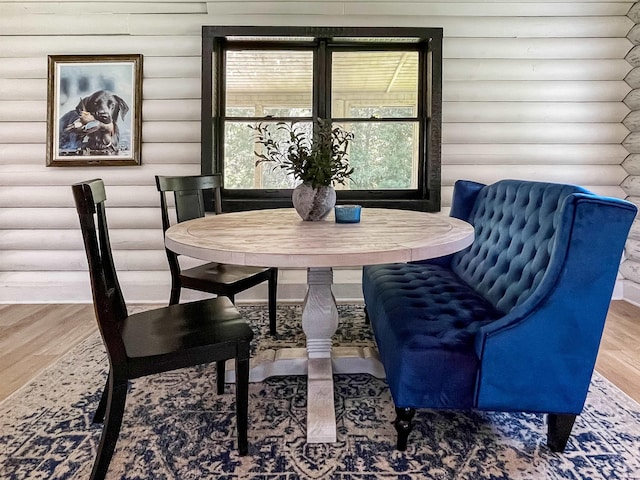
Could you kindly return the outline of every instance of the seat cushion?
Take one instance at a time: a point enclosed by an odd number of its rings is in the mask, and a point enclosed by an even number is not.
[[[474,349],[475,334],[481,326],[502,316],[492,305],[447,268],[426,263],[416,264],[367,265],[363,270],[363,291],[367,309],[372,325],[393,398],[397,407],[454,408],[468,408],[473,406],[474,393],[478,362]]]

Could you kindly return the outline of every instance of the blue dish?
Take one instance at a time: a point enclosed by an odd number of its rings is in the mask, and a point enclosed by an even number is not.
[[[335,223],[356,223],[360,222],[361,210],[361,205],[336,205],[334,211],[335,209]]]

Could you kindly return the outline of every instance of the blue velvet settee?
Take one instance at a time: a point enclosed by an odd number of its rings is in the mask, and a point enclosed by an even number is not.
[[[469,248],[446,257],[421,262],[367,266],[363,267],[363,290],[367,319],[371,323],[396,410],[397,449],[405,450],[416,408],[534,412],[547,414],[547,444],[552,451],[564,451],[577,415],[583,408],[626,238],[637,211],[635,205],[622,200],[597,196],[578,186],[511,180],[504,180],[488,186],[470,181],[456,182],[450,215],[473,224],[476,238]]]

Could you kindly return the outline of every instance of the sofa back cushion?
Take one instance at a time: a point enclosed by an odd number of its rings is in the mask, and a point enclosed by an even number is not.
[[[475,241],[470,247],[453,255],[451,267],[454,272],[490,302],[498,310],[505,313],[526,300],[535,290],[544,276],[552,254],[557,226],[566,197],[574,193],[590,193],[586,190],[577,186],[535,182],[523,182],[515,180],[505,180],[484,187],[478,194],[468,220],[475,228]]]

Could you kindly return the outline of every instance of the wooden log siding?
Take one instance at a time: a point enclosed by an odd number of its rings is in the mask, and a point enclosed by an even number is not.
[[[108,213],[117,264],[127,301],[166,302],[169,294],[169,276],[164,255],[154,175],[198,174],[200,169],[200,35],[202,25],[230,24],[265,25],[433,26],[444,27],[442,185],[443,212],[448,212],[453,184],[460,177],[489,183],[505,177],[578,183],[606,195],[640,199],[640,117],[640,33],[637,4],[621,1],[548,2],[544,1],[338,1],[169,1],[139,0],[117,3],[78,1],[8,1],[0,1],[0,302],[90,302],[88,280],[70,187],[71,183],[101,176],[108,187]],[[144,55],[142,166],[136,167],[45,168],[47,73],[47,55],[140,53]],[[359,269],[338,269],[335,276],[335,294],[339,300],[361,299]],[[635,225],[622,272],[631,286],[640,282],[640,226]],[[305,271],[282,271],[279,291],[281,300],[301,300],[305,290]],[[266,299],[264,287],[245,294],[245,299]]]
[[[636,3],[632,7],[627,15],[635,24],[628,33],[627,38],[634,46],[624,58],[633,67],[624,79],[632,90],[627,95],[624,100],[624,104],[630,109],[630,113],[623,119],[623,124],[629,133],[622,143],[628,153],[622,165],[628,175],[621,185],[629,200],[640,206],[640,46],[640,27],[640,4]],[[640,303],[640,221],[636,220],[632,228],[626,245],[624,259],[621,265],[620,272],[625,279],[623,296],[636,304]]]

